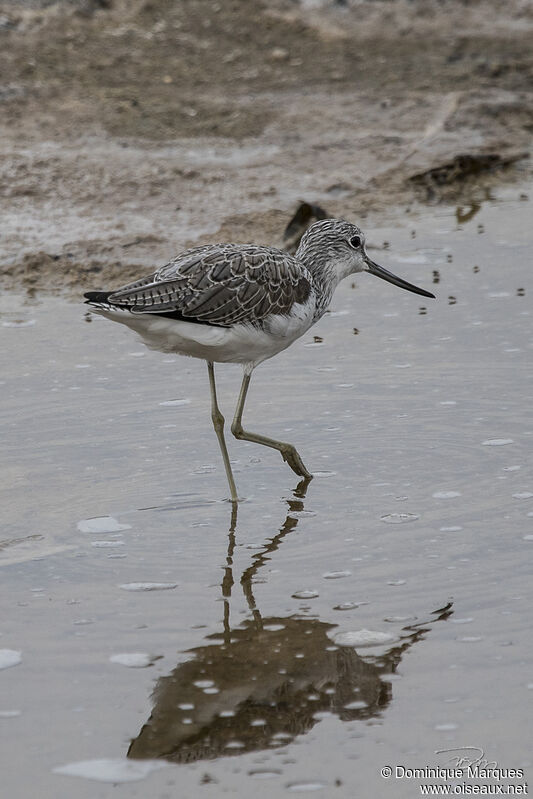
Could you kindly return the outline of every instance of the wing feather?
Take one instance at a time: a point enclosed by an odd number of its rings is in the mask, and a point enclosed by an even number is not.
[[[181,319],[228,327],[238,322],[257,324],[272,314],[288,314],[295,303],[304,303],[310,295],[312,279],[307,269],[290,255],[280,250],[250,245],[206,245],[187,251],[147,277],[118,289],[109,296],[109,302],[138,314],[168,314]]]

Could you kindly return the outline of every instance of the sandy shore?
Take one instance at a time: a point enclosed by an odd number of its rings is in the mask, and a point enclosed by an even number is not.
[[[390,218],[419,203],[468,203],[485,198],[495,182],[511,181],[532,171],[527,157],[533,129],[533,9],[524,0],[457,1],[409,0],[328,3],[273,0],[264,3],[145,0],[77,0],[70,2],[8,2],[0,1],[0,129],[2,144],[0,163],[1,274],[3,287],[78,291],[85,286],[116,285],[162,262],[184,246],[214,239],[281,244],[281,233],[301,199],[320,204],[328,213],[362,221],[382,215]]]

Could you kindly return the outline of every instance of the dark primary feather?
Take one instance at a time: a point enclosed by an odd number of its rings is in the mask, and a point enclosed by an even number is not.
[[[136,314],[154,314],[226,327],[239,322],[259,323],[271,314],[288,314],[295,303],[303,303],[308,299],[311,289],[311,276],[305,267],[288,254],[279,250],[251,245],[210,245],[186,251],[151,275],[112,292],[89,292],[88,301],[103,301]],[[102,295],[100,300],[94,295]]]

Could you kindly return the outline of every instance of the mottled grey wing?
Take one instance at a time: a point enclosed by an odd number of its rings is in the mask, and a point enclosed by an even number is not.
[[[249,245],[208,245],[182,254],[148,278],[126,286],[110,295],[109,301],[137,313],[165,314],[176,318],[226,327],[239,322],[257,323],[272,314],[287,314],[295,303],[304,303],[311,291],[310,276],[306,269],[291,256],[283,251]]]

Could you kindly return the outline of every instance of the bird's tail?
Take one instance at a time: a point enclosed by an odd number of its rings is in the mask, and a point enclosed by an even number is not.
[[[86,304],[97,305],[105,304],[109,305],[108,299],[112,292],[108,291],[91,291],[84,294],[86,300]]]

